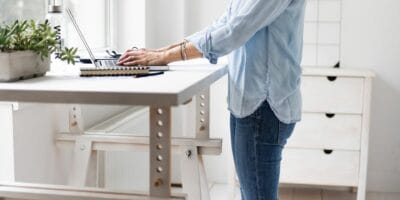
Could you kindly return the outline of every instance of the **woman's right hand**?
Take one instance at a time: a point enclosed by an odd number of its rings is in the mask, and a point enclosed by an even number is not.
[[[147,66],[160,65],[164,65],[168,64],[167,56],[166,55],[166,51],[146,50],[148,49],[141,48],[143,49],[133,50],[131,49],[126,51],[120,58],[117,63],[118,65],[131,66]]]

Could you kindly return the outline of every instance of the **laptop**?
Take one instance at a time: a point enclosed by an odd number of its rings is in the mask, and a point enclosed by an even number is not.
[[[122,66],[118,65],[117,66],[118,58],[105,58],[97,59],[94,55],[86,40],[73,15],[70,9],[68,8],[67,7],[66,11],[74,27],[78,34],[88,53],[91,61],[95,66],[97,68],[102,68],[109,67],[113,68],[118,67],[124,67],[126,66]],[[166,66],[148,66],[150,71],[165,71],[169,70],[169,66],[165,65]]]

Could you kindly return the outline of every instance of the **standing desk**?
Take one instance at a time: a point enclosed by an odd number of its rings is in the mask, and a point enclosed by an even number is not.
[[[196,138],[209,138],[209,110],[209,86],[227,73],[227,67],[223,65],[185,65],[180,66],[170,66],[171,70],[162,75],[139,78],[125,77],[99,77],[83,78],[76,75],[63,76],[59,75],[48,75],[43,77],[11,83],[0,83],[0,101],[47,103],[80,104],[136,105],[150,106],[150,134],[149,138],[150,158],[150,178],[149,193],[146,197],[142,194],[130,196],[124,193],[122,197],[111,197],[117,199],[159,199],[179,199],[179,196],[171,196],[170,179],[171,155],[171,107],[181,105],[191,101],[194,96],[197,102],[196,127]],[[39,186],[16,183],[11,179],[12,184],[0,184],[0,197],[20,197],[24,194],[33,194],[38,195],[40,200],[40,192],[47,192],[56,194],[60,191],[68,193],[72,191],[77,198],[82,192],[82,196],[93,193],[98,193],[110,195],[119,195],[111,191],[100,191],[96,189],[63,188],[58,186]],[[85,151],[86,141],[77,141],[75,151]],[[3,154],[13,154],[13,149],[9,147],[0,147]],[[73,168],[81,169],[82,163],[75,162]],[[11,162],[0,157],[0,163]],[[76,159],[86,155],[81,153]]]

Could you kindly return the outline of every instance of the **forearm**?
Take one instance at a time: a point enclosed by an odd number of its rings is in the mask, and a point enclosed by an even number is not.
[[[176,47],[179,47],[181,43],[174,43],[176,44],[172,44],[158,49],[155,51],[161,52],[166,51],[172,49]]]
[[[180,42],[179,44],[165,51],[165,60],[167,64],[173,62],[183,60],[182,55]],[[188,42],[187,41],[185,49],[186,57],[187,60],[191,59],[200,58],[202,57],[202,53],[196,49],[192,43]]]
[[[202,53],[198,51],[194,45],[189,42],[185,42],[177,44],[173,45],[168,46],[170,47],[162,50],[148,50],[146,49],[128,50],[120,57],[118,61],[118,65],[129,66],[144,65],[142,66],[153,65],[165,65],[175,61],[185,60],[190,59],[202,57]]]

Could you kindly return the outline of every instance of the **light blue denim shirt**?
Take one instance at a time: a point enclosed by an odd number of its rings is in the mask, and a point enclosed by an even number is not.
[[[300,91],[301,69],[300,65],[302,55],[305,0],[231,0],[230,4],[224,14],[209,27],[186,38],[190,42],[212,63],[216,63],[218,58],[229,53],[229,84],[228,99],[229,109],[234,116],[242,118],[252,114],[266,99],[278,119],[285,123],[293,123],[301,120],[301,96]]]

